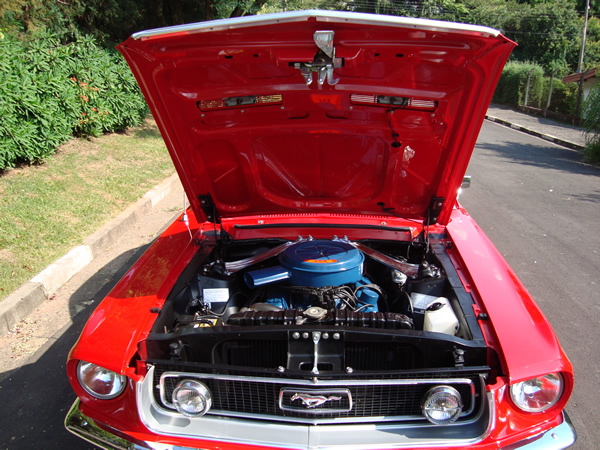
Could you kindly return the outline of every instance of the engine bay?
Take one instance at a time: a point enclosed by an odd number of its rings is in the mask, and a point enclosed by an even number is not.
[[[354,241],[334,236],[330,239],[298,238],[294,241],[268,239],[222,242],[214,246],[206,258],[197,258],[181,276],[167,300],[161,316],[154,328],[155,332],[170,333],[219,327],[258,327],[268,325],[298,326],[307,325],[436,332],[465,339],[472,339],[462,305],[438,255],[446,255],[442,244],[437,251],[427,243],[370,240]]]

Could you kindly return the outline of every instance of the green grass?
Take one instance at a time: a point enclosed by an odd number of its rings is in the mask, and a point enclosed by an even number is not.
[[[81,244],[82,240],[143,195],[160,181],[175,171],[156,125],[148,119],[142,126],[131,129],[124,133],[111,134],[89,140],[75,138],[59,148],[58,152],[41,164],[0,172],[0,299],[2,299],[73,247]]]

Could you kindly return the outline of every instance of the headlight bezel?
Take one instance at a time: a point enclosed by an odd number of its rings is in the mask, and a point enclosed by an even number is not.
[[[85,392],[96,399],[105,400],[110,400],[118,397],[123,394],[128,384],[127,377],[88,361],[81,360],[77,363],[76,370],[76,376],[79,384]],[[99,390],[93,388],[95,382],[100,383],[96,386],[108,387],[108,389]],[[102,392],[108,390],[108,393]]]
[[[564,378],[560,372],[552,372],[524,380],[510,385],[509,392],[509,396],[512,403],[520,410],[527,413],[536,414],[547,412],[557,405],[560,401],[565,391],[565,382]],[[538,402],[545,401],[545,404],[537,407],[528,405],[531,402]],[[539,390],[530,394],[525,391],[533,388]],[[552,399],[544,400],[542,396],[548,396]],[[537,395],[538,399],[533,399],[534,395]],[[528,395],[528,398],[523,398]]]
[[[212,394],[209,388],[203,383],[197,380],[191,379],[182,379],[177,385],[172,394],[172,402],[178,412],[187,417],[200,417],[206,414],[212,407]],[[189,403],[189,392],[193,392],[195,396],[201,398],[202,406],[201,410],[194,412],[189,411],[185,409],[179,400],[178,397],[179,392],[183,392],[187,390],[188,392],[188,405]]]
[[[423,397],[421,404],[421,410],[425,418],[432,424],[441,426],[450,425],[459,419],[463,411],[464,406],[461,395],[456,389],[451,386],[443,385],[438,385],[429,389]],[[444,413],[448,412],[452,413],[447,418],[441,419],[432,413],[433,409],[433,406],[440,406],[436,403],[441,400],[444,402],[449,401],[454,404],[451,409],[446,410],[446,406],[443,402],[443,407],[442,409]],[[433,412],[439,412],[438,410]]]

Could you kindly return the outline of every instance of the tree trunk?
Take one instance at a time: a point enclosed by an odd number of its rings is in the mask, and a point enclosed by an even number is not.
[[[160,27],[163,27],[168,25],[165,19],[164,14],[164,7],[163,0],[155,0],[155,11],[158,23]]]

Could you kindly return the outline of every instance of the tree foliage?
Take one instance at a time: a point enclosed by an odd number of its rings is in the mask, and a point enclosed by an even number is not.
[[[8,3],[0,5],[0,28],[9,28],[24,32],[42,28],[61,35],[65,38],[71,38],[79,33],[90,34],[100,41],[110,46],[122,41],[134,32],[154,28],[256,13],[267,0],[146,0],[142,2],[138,0],[70,0],[65,2],[53,0],[4,0]]]
[[[509,62],[505,67],[496,89],[494,96],[493,101],[501,104],[533,106],[538,108],[541,106],[543,90],[543,70],[541,66],[530,63]]]
[[[500,29],[505,35],[520,44],[513,52],[513,58],[522,61],[531,61],[541,65],[549,72],[559,67],[565,72],[577,65],[581,35],[581,21],[575,9],[575,2],[571,0],[549,0],[537,2],[518,2],[514,0],[504,1],[493,0],[483,5],[477,0],[469,0],[472,14],[473,21]]]
[[[144,0],[71,0],[67,1],[45,0],[4,0],[0,6],[0,29],[15,28],[22,32],[43,28],[59,34],[65,39],[73,39],[79,32],[93,35],[101,43],[111,47],[136,31],[164,26],[259,13],[303,9],[332,9],[427,18],[485,25],[498,29],[519,44],[513,53],[513,59],[540,64],[548,73],[559,67],[562,75],[577,69],[582,33],[584,8],[587,0],[338,0]],[[600,14],[600,0],[592,0],[586,47],[586,67],[594,67],[600,64],[600,21],[593,13]]]

